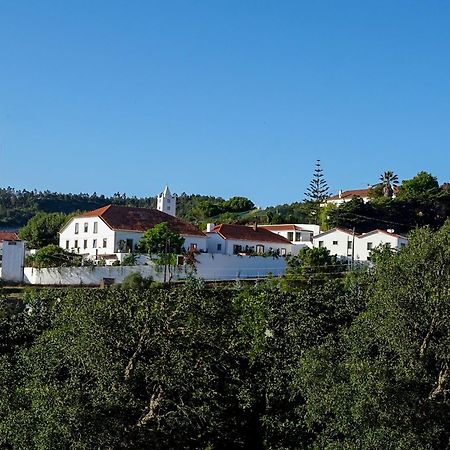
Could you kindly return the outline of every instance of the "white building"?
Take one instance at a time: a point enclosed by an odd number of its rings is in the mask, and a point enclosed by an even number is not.
[[[347,259],[357,261],[370,261],[371,255],[371,251],[381,245],[389,245],[392,249],[399,250],[405,246],[408,241],[406,237],[383,230],[377,229],[361,235],[347,229],[341,228],[336,228],[320,234],[313,237],[313,243],[314,247],[324,247],[328,249],[330,254],[342,259]]]
[[[292,245],[290,241],[283,237],[257,225],[249,226],[233,224],[219,224],[221,225],[208,224],[207,229],[207,243],[208,253],[218,253],[228,255],[234,255],[250,253],[262,254],[267,253],[276,253],[282,256],[292,254]]]
[[[372,188],[370,186],[365,189],[349,190],[345,191],[339,190],[338,194],[330,197],[325,200],[325,204],[333,204],[337,206],[350,201],[354,198],[358,197],[362,198],[363,202],[366,203],[370,201],[369,194]]]
[[[293,252],[294,254],[298,253],[299,249],[306,246],[311,248],[313,245],[313,236],[320,233],[320,226],[313,224],[275,224],[273,225],[260,225],[260,227],[279,235],[287,239],[294,245]]]
[[[158,195],[157,200],[157,210],[158,210],[175,217],[176,215],[176,194],[172,195],[168,186],[166,185],[163,191]]]
[[[60,230],[59,246],[67,250],[75,252],[90,258],[117,259],[117,253],[125,253],[133,251],[137,243],[145,232],[160,223],[166,222],[171,230],[176,231],[185,239],[184,244],[185,249],[196,249],[200,251],[207,251],[206,235],[193,225],[166,213],[154,209],[130,207],[115,205],[108,205],[98,209],[73,218]]]
[[[406,246],[408,241],[406,237],[380,229],[377,229],[370,232],[363,234],[358,237],[357,244],[355,251],[355,260],[365,261],[370,260],[371,251],[381,245],[387,245],[398,251],[405,246]]]
[[[313,237],[313,246],[319,248],[324,247],[328,249],[331,255],[337,256],[341,258],[352,258],[353,253],[353,249],[356,244],[357,235],[350,230],[343,228],[336,228],[331,230],[321,233]]]

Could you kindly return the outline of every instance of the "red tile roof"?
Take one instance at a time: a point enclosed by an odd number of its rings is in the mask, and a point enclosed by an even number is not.
[[[116,231],[127,231],[144,232],[149,229],[162,222],[166,222],[171,230],[175,231],[181,235],[196,236],[200,236],[205,237],[204,233],[193,225],[187,222],[155,209],[131,207],[115,205],[108,205],[106,206],[83,214],[77,218],[90,217],[98,217],[104,221],[110,228]]]
[[[0,232],[0,241],[15,241],[19,240],[17,233],[13,232]]]
[[[259,242],[267,242],[283,244],[291,244],[289,240],[281,236],[271,232],[262,227],[257,227],[256,230],[252,227],[243,225],[231,224],[221,224],[215,226],[212,231],[217,233],[225,239],[243,240]]]
[[[363,198],[367,198],[371,189],[372,188],[366,188],[368,189],[363,189],[351,190],[343,191],[341,192],[341,196],[338,194],[330,197],[326,200],[332,200],[347,199],[358,196],[359,197]]]
[[[270,231],[300,231],[304,229],[294,224],[275,224],[273,225],[261,225],[258,227],[266,229]]]

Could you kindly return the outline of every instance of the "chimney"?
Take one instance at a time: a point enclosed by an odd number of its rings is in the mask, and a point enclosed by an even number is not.
[[[340,190],[338,192],[338,197],[341,198],[342,198],[342,192],[344,191]]]
[[[257,231],[258,228],[256,220],[253,225],[253,230],[256,231]]]
[[[213,223],[207,223],[206,228],[206,232],[212,232],[214,227],[215,227],[215,224]]]

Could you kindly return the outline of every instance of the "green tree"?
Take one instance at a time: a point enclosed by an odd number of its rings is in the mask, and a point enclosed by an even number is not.
[[[436,177],[425,171],[421,171],[416,176],[411,179],[403,181],[399,189],[398,196],[399,199],[410,200],[419,200],[430,199],[439,192],[439,185]]]
[[[224,202],[222,205],[224,212],[243,212],[248,211],[254,208],[255,206],[253,202],[247,198],[243,197],[235,196]]]
[[[385,171],[381,176],[380,174],[380,179],[382,187],[382,190],[384,197],[388,198],[392,198],[394,191],[398,184],[398,176],[391,171]]]
[[[27,258],[27,263],[31,264],[33,267],[44,268],[51,267],[74,266],[80,266],[82,261],[82,257],[73,253],[68,252],[57,245],[51,244],[41,248],[33,255]]]
[[[305,195],[307,200],[317,203],[319,203],[326,199],[329,195],[329,188],[324,178],[323,169],[322,169],[320,160],[317,160],[315,166],[313,177],[304,195]]]
[[[298,281],[302,282],[307,281],[323,281],[332,277],[340,274],[346,269],[346,265],[339,262],[335,256],[330,254],[329,250],[324,247],[314,248],[303,247],[296,256],[289,257],[287,260],[286,279],[289,281]],[[291,283],[290,285],[296,285]]]
[[[62,213],[49,213],[39,212],[27,222],[27,224],[19,230],[19,238],[26,241],[29,248],[38,249],[50,244],[58,244],[59,237],[58,234],[63,225],[68,220],[68,216]]]
[[[389,448],[402,449],[421,448],[444,449],[449,447],[450,401],[447,394],[450,387],[450,300],[448,288],[450,284],[450,221],[436,234],[427,229],[419,229],[412,234],[407,247],[395,255],[387,253],[379,254],[374,267],[368,276],[367,307],[341,335],[340,339],[327,342],[305,353],[299,373],[299,381],[307,399],[306,419],[311,429],[319,430],[314,448],[353,448],[368,449]]]
[[[180,253],[185,239],[175,231],[171,230],[166,222],[159,223],[152,228],[146,231],[137,244],[137,249],[142,253],[147,253],[151,255],[173,254]]]

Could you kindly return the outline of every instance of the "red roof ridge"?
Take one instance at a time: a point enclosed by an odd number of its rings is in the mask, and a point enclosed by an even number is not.
[[[256,241],[277,243],[290,244],[292,243],[284,237],[270,231],[259,225],[256,230],[252,227],[244,225],[234,224],[218,224],[211,231],[220,235],[224,239],[246,240],[251,241]]]

